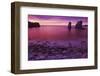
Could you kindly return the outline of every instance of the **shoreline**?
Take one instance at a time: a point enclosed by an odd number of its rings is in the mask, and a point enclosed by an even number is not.
[[[87,53],[88,50],[86,45],[84,45],[88,43],[85,41],[84,40],[82,44],[82,41],[77,42],[79,41],[73,41],[75,42],[71,41],[73,42],[63,41],[59,40],[61,41],[50,41],[52,40],[46,41],[41,41],[37,40],[39,41],[33,40],[35,41],[31,41],[27,44],[29,44],[28,47],[28,58],[29,62],[31,60],[47,60],[62,59],[70,59],[83,58],[87,58],[88,52]]]

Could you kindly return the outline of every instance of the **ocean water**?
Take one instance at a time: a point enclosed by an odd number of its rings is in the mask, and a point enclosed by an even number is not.
[[[84,30],[78,30],[74,29],[74,28],[73,26],[71,30],[68,30],[67,26],[40,26],[42,27],[29,28],[28,31],[28,39],[31,40],[35,40],[33,39],[38,40],[38,39],[41,40],[72,40],[83,39],[87,39],[87,28]]]
[[[84,30],[76,30],[73,26],[71,30],[68,30],[67,26],[42,26],[40,27],[28,28],[28,60],[47,60],[62,59],[71,59],[84,58],[88,58],[88,38],[87,34],[88,35],[87,31],[88,31],[86,27]]]

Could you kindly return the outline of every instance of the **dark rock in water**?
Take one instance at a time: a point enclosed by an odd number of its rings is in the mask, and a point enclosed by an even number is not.
[[[78,21],[75,26],[75,28],[80,30],[83,29],[84,29],[82,25],[83,22],[82,21]]]
[[[36,27],[40,27],[40,24],[37,22],[31,23],[33,22],[28,22],[28,26],[29,28]]]
[[[68,30],[71,31],[71,27],[72,29],[71,25],[72,26],[71,24],[73,23],[69,22],[68,25]]]
[[[84,27],[88,27],[88,25],[84,25]]]

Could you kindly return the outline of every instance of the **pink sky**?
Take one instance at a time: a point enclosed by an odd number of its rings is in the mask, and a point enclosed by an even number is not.
[[[60,25],[58,26],[64,25],[68,25],[69,22],[72,22],[72,25],[75,25],[77,22],[78,21],[82,20],[83,21],[83,25],[88,25],[88,18],[86,17],[75,17],[71,16],[73,17],[69,16],[56,16],[42,15],[28,15],[28,21],[31,22],[39,22],[41,26],[42,25]]]

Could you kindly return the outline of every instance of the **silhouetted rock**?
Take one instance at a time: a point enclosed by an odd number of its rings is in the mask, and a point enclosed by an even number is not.
[[[82,21],[78,21],[75,26],[75,28],[80,30],[85,28],[82,27],[82,25],[83,22]]]
[[[31,23],[33,22],[28,22],[28,26],[29,28],[36,27],[40,27],[40,24],[37,22]]]
[[[68,25],[68,30],[71,31],[71,22],[69,22]]]

